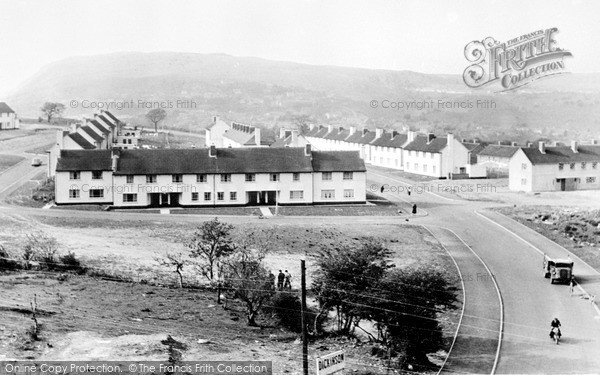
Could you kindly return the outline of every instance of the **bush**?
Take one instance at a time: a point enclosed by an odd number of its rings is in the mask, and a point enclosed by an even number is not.
[[[278,321],[279,325],[293,332],[299,333],[302,331],[301,320],[301,301],[297,295],[285,292],[278,292],[273,298],[271,302],[271,308]],[[312,331],[314,328],[314,321],[318,313],[307,307],[306,319],[307,317],[307,327],[308,331]],[[317,323],[318,325],[318,331],[321,332],[326,317],[324,314]]]
[[[60,263],[60,269],[66,270],[77,271],[81,273],[85,272],[85,268],[81,264],[81,262],[73,252],[69,251],[68,253],[59,257]]]
[[[19,262],[12,259],[11,255],[8,252],[1,244],[0,247],[0,272],[20,269],[22,268]]]

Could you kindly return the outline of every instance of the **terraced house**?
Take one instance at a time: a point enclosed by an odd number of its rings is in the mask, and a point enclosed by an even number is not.
[[[57,204],[102,204],[120,207],[224,206],[228,205],[319,204],[364,203],[366,199],[366,168],[357,151],[313,151],[310,144],[305,147],[261,148],[217,148],[213,146],[207,149],[113,150],[62,150],[56,167],[55,200]]]
[[[548,146],[543,142],[539,142],[537,147],[530,147],[520,148],[509,161],[509,189],[516,191],[532,192],[555,191],[591,190],[600,188],[600,145],[595,144],[589,145],[579,145],[577,141],[572,141],[570,146]]]

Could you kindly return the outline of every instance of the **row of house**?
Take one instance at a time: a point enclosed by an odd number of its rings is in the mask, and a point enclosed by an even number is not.
[[[366,199],[366,170],[364,162],[356,151],[314,151],[309,143],[306,147],[258,148],[217,148],[213,146],[205,149],[117,150],[61,150],[56,167],[55,188],[55,200],[57,204],[103,204],[118,207],[161,207],[184,206],[194,207],[240,205],[271,205],[364,203]]]
[[[20,127],[20,121],[17,115],[14,110],[4,102],[0,102],[0,130],[19,129]]]
[[[412,173],[438,178],[477,178],[486,177],[486,170],[477,164],[477,154],[485,148],[479,143],[456,139],[452,133],[442,137],[437,137],[431,133],[425,134],[408,131],[404,133],[393,131],[363,129],[359,131],[354,127],[346,129],[342,127],[324,126],[311,126],[305,138],[319,150],[351,150],[358,151],[366,163],[378,166],[401,170]]]

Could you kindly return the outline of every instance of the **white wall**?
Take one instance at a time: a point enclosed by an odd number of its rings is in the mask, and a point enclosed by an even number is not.
[[[103,179],[92,179],[92,172],[88,171],[81,171],[79,180],[70,180],[70,172],[56,172],[55,181],[55,203],[60,204],[76,203],[81,204],[103,204],[112,203],[112,193],[113,189],[112,180],[112,171],[104,171],[102,175]],[[89,198],[89,189],[102,189],[104,192],[104,198]],[[69,198],[69,189],[80,189],[80,198],[76,199]]]
[[[520,191],[531,192],[533,188],[532,179],[532,164],[520,148],[509,161],[509,189],[515,191]],[[525,168],[522,166],[525,165]]]

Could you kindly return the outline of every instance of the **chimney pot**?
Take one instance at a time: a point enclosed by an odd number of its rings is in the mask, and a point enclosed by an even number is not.
[[[511,146],[516,147],[517,146],[517,142],[511,142]]]
[[[217,157],[217,152],[216,147],[214,144],[210,146],[209,151],[209,157]]]
[[[399,132],[395,130],[391,132],[392,137],[390,138],[394,139],[399,133]]]
[[[364,128],[362,130],[362,136],[365,136],[369,131],[368,129]]]
[[[434,138],[435,140],[435,136],[434,133],[428,133],[427,136],[427,143],[430,143]]]

